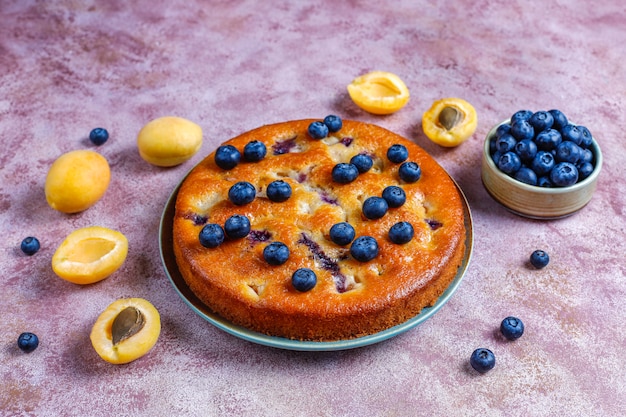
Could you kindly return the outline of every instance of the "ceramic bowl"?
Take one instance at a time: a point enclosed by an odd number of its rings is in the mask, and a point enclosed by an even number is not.
[[[492,128],[485,139],[482,158],[482,181],[486,189],[495,200],[511,211],[521,216],[538,219],[555,219],[565,217],[575,213],[586,205],[591,199],[596,187],[603,161],[601,150],[594,138],[590,147],[595,156],[595,168],[591,175],[582,181],[568,187],[555,188],[548,188],[529,185],[516,180],[499,170],[490,156],[489,149],[490,140],[495,136],[497,127],[510,121],[505,120]]]

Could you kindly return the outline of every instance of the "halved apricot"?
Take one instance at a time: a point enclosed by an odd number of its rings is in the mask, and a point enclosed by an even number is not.
[[[120,232],[100,226],[91,226],[76,230],[69,234],[57,249],[52,258],[52,269],[60,277],[68,281],[78,284],[89,284],[97,282],[111,275],[124,263],[128,250],[128,242],[126,237]]]
[[[143,356],[154,347],[160,334],[161,327],[160,316],[157,309],[148,301],[142,298],[124,298],[111,303],[100,315],[92,327],[90,338],[92,345],[100,357],[107,362],[115,364],[126,364]]]
[[[405,83],[396,75],[392,73],[383,71],[373,71],[356,78],[347,86],[348,93],[355,104],[364,110],[371,113],[381,115],[390,114],[399,110],[406,105],[410,97],[409,91]]]
[[[477,127],[477,115],[473,106],[465,100],[458,98],[444,98],[434,102],[429,110],[425,112],[422,118],[422,128],[427,137],[433,142],[445,147],[453,147],[459,145],[473,135]]]

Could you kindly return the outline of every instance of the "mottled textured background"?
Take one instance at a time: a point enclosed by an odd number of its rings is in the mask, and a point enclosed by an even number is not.
[[[60,1],[0,0],[0,225],[2,232],[0,267],[0,415],[4,416],[411,416],[622,416],[626,414],[626,302],[625,261],[626,147],[624,143],[626,96],[626,7],[623,1],[440,1],[161,1]],[[403,135],[427,149],[459,182],[473,209],[475,241],[473,260],[462,284],[450,302],[423,325],[383,343],[347,351],[312,353],[287,351],[252,344],[218,330],[191,311],[178,296],[163,271],[158,249],[158,221],[170,192],[192,166],[225,139],[263,124],[299,118],[321,118],[330,113],[380,125]],[[510,214],[489,197],[480,181],[481,144],[490,127],[522,107],[534,110],[559,108],[575,121],[588,126],[604,150],[605,163],[596,194],[588,206],[574,216],[559,221],[533,221]],[[84,213],[66,216],[49,208],[42,191],[47,169],[60,154],[75,149],[93,149],[87,134],[96,126],[107,127],[112,138],[97,150],[111,162],[112,182],[103,199]],[[103,362],[90,346],[89,333],[96,316],[113,300],[134,296],[147,298],[160,310],[163,326],[159,342],[148,355],[130,365],[116,366]],[[120,230],[129,238],[130,254],[123,267],[106,281],[81,287],[58,279],[50,268],[50,258],[64,237],[75,228],[97,224]],[[150,166],[139,157],[134,141],[140,128],[152,118],[173,114],[193,120],[205,129],[202,151],[180,167],[165,169]],[[477,133],[459,148],[445,150],[429,142],[421,130],[421,115],[435,99],[459,96],[474,104],[480,118]],[[395,115],[382,117],[365,114],[351,102],[344,88],[354,77],[374,69],[394,72],[403,78],[412,94],[409,104]],[[474,373],[467,361],[476,347],[490,347],[497,356],[496,368],[484,376]],[[498,325],[507,314],[521,317],[527,326],[524,338],[512,343],[498,337]],[[23,330],[37,332],[41,341],[38,350],[26,355],[16,348],[16,339]],[[539,247],[549,252],[553,261],[539,272],[526,265],[529,254]],[[18,250],[22,238],[37,235],[43,249],[29,258]]]

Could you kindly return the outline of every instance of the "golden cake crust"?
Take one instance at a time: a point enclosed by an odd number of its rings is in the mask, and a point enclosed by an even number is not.
[[[263,126],[240,135],[226,142],[242,152],[245,145],[254,140],[263,142],[267,148],[267,156],[258,162],[241,162],[232,170],[223,170],[216,165],[213,152],[196,166],[183,181],[177,196],[173,228],[173,247],[179,271],[190,288],[211,310],[235,324],[266,334],[294,339],[325,341],[347,339],[376,333],[412,318],[425,307],[433,304],[455,277],[464,257],[466,234],[462,199],[455,184],[435,160],[417,145],[381,127],[356,121],[344,120],[342,129],[321,140],[313,140],[306,131],[312,120],[299,120]],[[357,237],[367,235],[376,238],[380,253],[371,261],[359,262],[350,255],[349,246],[341,247],[329,239],[331,225],[346,221],[353,225]],[[228,238],[216,248],[204,248],[197,237],[205,223],[222,224],[233,214],[246,215],[250,221],[252,231],[247,237],[232,240]],[[381,219],[369,220],[362,215],[362,202],[370,196],[381,196],[383,189],[391,184],[404,188],[408,200],[400,208],[391,208]],[[350,184],[340,184],[332,181],[332,166],[365,152],[375,160],[373,167]],[[386,158],[387,149],[394,144],[403,144],[410,151],[408,160],[418,163],[422,171],[421,177],[416,183],[405,183],[398,177],[399,164],[392,163]],[[230,187],[238,181],[248,181],[256,187],[257,195],[252,202],[242,206],[235,205],[227,199]],[[263,258],[263,247],[274,241],[284,242],[291,252],[287,262],[278,266],[269,265]],[[317,285],[308,292],[298,292],[291,284],[292,272],[303,267],[312,269],[317,274]],[[401,221],[411,222],[415,232],[413,239],[404,245],[393,244],[388,237],[390,226]],[[279,178],[292,186],[292,196],[285,202],[272,202],[265,195],[266,185]]]

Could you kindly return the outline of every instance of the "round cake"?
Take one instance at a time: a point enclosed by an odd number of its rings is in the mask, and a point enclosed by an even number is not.
[[[463,201],[456,185],[442,167],[419,146],[380,126],[328,117],[325,123],[319,120],[300,120],[262,126],[227,141],[195,167],[183,181],[177,195],[173,227],[173,244],[176,261],[182,276],[193,293],[215,313],[235,324],[268,335],[300,340],[329,341],[348,339],[373,334],[407,321],[435,302],[455,277],[464,257],[466,236]]]

